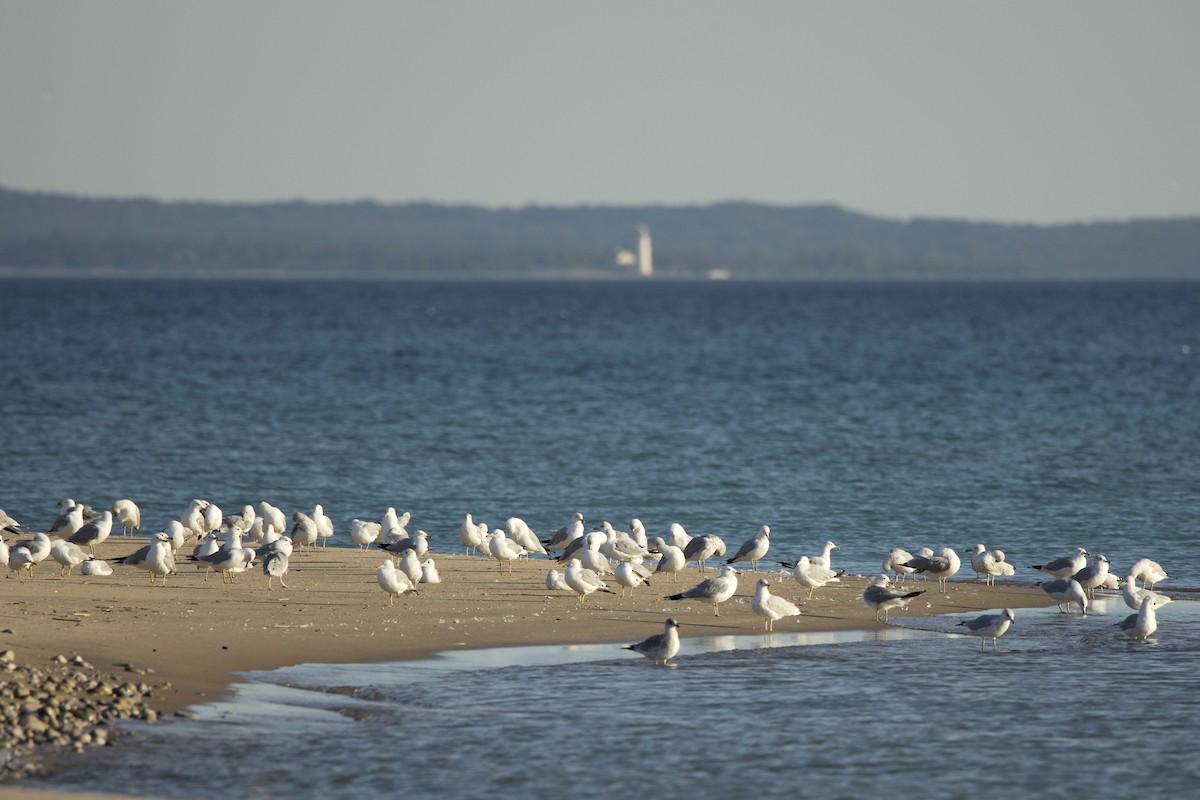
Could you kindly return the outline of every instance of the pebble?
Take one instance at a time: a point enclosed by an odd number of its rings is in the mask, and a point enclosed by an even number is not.
[[[159,714],[145,702],[153,695],[154,687],[144,682],[134,682],[109,674],[99,674],[83,657],[58,655],[50,659],[50,666],[44,669],[18,663],[12,650],[0,651],[0,661],[6,674],[0,686],[0,785],[9,780],[43,774],[42,757],[57,747],[81,752],[90,747],[106,746],[110,740],[109,724],[119,720],[132,719],[155,722]],[[128,672],[146,674],[129,666]]]

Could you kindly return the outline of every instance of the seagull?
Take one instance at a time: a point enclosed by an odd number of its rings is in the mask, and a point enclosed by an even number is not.
[[[755,593],[751,601],[752,610],[765,619],[764,627],[768,631],[772,631],[774,621],[785,617],[801,615],[801,610],[797,605],[781,597],[771,595],[769,591],[769,581],[764,578],[757,581]]]
[[[423,570],[417,553],[415,549],[408,549],[401,554],[397,567],[409,580],[414,585],[420,582]]]
[[[27,571],[32,578],[33,573],[32,568],[36,562],[28,548],[21,545],[17,545],[12,547],[8,554],[8,562],[6,566],[9,571],[16,572],[19,580],[21,580],[21,570]]]
[[[715,616],[720,616],[718,605],[733,596],[737,589],[737,574],[735,568],[727,564],[722,566],[720,572],[717,576],[705,580],[690,589],[666,598],[671,600],[692,599],[701,599],[711,603]]]
[[[647,638],[637,643],[626,646],[622,648],[641,654],[655,663],[666,666],[670,658],[677,654],[680,646],[678,631],[680,625],[672,618],[668,618],[664,626],[664,632]]]
[[[549,549],[564,550],[570,543],[584,535],[584,514],[575,511],[570,522],[558,530],[548,540],[543,540],[543,544]]]
[[[971,550],[963,551],[971,554],[970,564],[977,577],[982,576],[986,585],[995,585],[995,577],[1011,575],[1015,572],[1011,564],[1006,563],[1003,551],[997,550],[989,550],[982,544],[977,544]]]
[[[100,517],[84,524],[74,533],[64,538],[69,542],[89,548],[92,555],[95,556],[95,547],[107,539],[111,532],[113,524],[113,511],[107,510],[102,513]]]
[[[421,563],[422,572],[419,581],[421,583],[434,584],[441,583],[441,579],[433,558],[426,558]]]
[[[668,543],[682,550],[686,547],[688,543],[693,537],[689,535],[681,524],[677,523],[671,523],[668,530],[667,539]]]
[[[221,529],[224,520],[224,516],[222,511],[216,504],[206,500],[203,509],[203,519],[205,532],[213,532]]]
[[[584,567],[578,558],[571,558],[568,563],[564,578],[568,587],[578,595],[578,600],[581,604],[585,602],[586,596],[597,591],[613,593],[594,571]]]
[[[821,554],[811,557],[810,561],[815,564],[819,564],[827,569],[832,569],[831,558],[831,552],[835,549],[840,549],[840,547],[831,541],[826,541],[823,547]]]
[[[661,554],[654,571],[655,575],[662,573],[671,574],[673,582],[678,579],[678,573],[686,567],[686,559],[682,550],[678,547],[668,543],[660,537],[656,537],[656,550]]]
[[[1086,556],[1091,554],[1083,547],[1077,547],[1071,556],[1055,559],[1044,564],[1031,566],[1031,568],[1054,576],[1059,579],[1068,579],[1086,566]]]
[[[1078,571],[1072,576],[1088,594],[1089,598],[1094,599],[1096,588],[1104,584],[1108,577],[1110,562],[1103,554],[1099,554],[1093,558],[1093,563]]]
[[[770,527],[766,525],[762,525],[758,533],[753,537],[745,541],[734,555],[725,562],[731,564],[743,561],[749,561],[753,572],[758,572],[758,562],[766,555],[769,548]]]
[[[562,573],[559,570],[551,568],[547,573],[545,581],[546,588],[553,591],[563,590],[564,591],[572,591],[571,587],[567,585]]]
[[[905,593],[890,588],[890,578],[880,573],[864,591],[863,596],[864,605],[877,611],[877,621],[887,621],[891,608],[906,608],[911,600],[926,591],[920,590]]]
[[[86,553],[78,544],[62,539],[52,541],[50,557],[60,565],[60,577],[69,577],[71,569],[75,566],[90,560],[93,556]]]
[[[83,562],[80,566],[81,574],[85,576],[109,576],[113,574],[112,566],[106,561],[99,559],[91,559]]]
[[[469,555],[480,550],[483,546],[484,542],[484,538],[477,525],[473,521],[472,516],[469,512],[465,517],[459,531],[460,542],[466,547],[466,554]]]
[[[397,569],[391,560],[387,560],[379,566],[377,573],[377,580],[380,587],[388,596],[387,607],[394,607],[395,598],[408,591],[417,592],[407,577]]]
[[[690,540],[683,549],[685,557],[687,563],[697,562],[700,571],[704,573],[704,565],[707,559],[714,556],[720,557],[726,553],[726,545],[721,538],[713,534],[703,534]]]
[[[1171,598],[1166,595],[1154,592],[1138,586],[1136,581],[1132,575],[1126,578],[1125,585],[1122,590],[1122,597],[1127,606],[1135,611],[1140,610],[1142,599],[1147,596],[1152,596],[1156,598],[1158,608],[1171,602]]]
[[[529,553],[538,553],[542,555],[547,555],[547,551],[537,536],[523,519],[516,517],[511,517],[506,520],[506,528],[510,540],[523,548]]]
[[[84,505],[74,503],[67,510],[60,513],[50,528],[49,534],[67,538],[74,534],[85,524],[84,515]]]
[[[165,532],[160,532],[153,535],[151,542],[128,556],[115,559],[117,563],[135,566],[150,573],[150,581],[152,586],[156,584],[157,577],[162,577],[164,587],[166,576],[174,572],[175,562],[171,546],[170,537]]]
[[[284,552],[276,550],[264,557],[262,564],[262,570],[264,575],[268,576],[268,591],[273,589],[272,583],[274,578],[279,577],[282,588],[289,588],[282,578],[287,573],[289,565],[288,556]]]
[[[180,522],[197,537],[203,537],[206,533],[210,532],[206,526],[203,512],[206,505],[206,501],[201,499],[193,499],[190,503],[187,509],[180,519]]]
[[[499,564],[502,575],[506,564],[509,576],[513,574],[512,562],[526,553],[523,548],[507,539],[504,529],[496,528],[487,544],[489,553]]]
[[[912,574],[913,569],[907,566],[907,562],[913,559],[913,554],[901,548],[893,548],[884,559],[882,566],[883,572],[893,572],[898,579],[903,575]]]
[[[1130,615],[1116,625],[1123,634],[1135,639],[1146,640],[1157,630],[1156,609],[1158,605],[1157,597],[1150,595],[1143,598],[1138,612]]]
[[[259,505],[260,516],[264,521],[264,530],[266,525],[273,526],[276,532],[281,533],[288,528],[285,515],[282,510],[263,500]]]
[[[10,563],[17,549],[24,549],[27,556],[30,560],[27,568],[31,578],[33,574],[33,566],[49,557],[52,545],[51,539],[45,533],[37,532],[31,538],[17,541],[10,552]]]
[[[985,645],[987,639],[991,639],[995,649],[998,638],[1006,633],[1011,624],[1015,624],[1015,615],[1012,609],[1005,608],[1002,614],[986,614],[967,621],[959,622],[959,626],[965,626],[969,633],[981,637],[981,650]]]
[[[378,539],[381,533],[382,527],[380,523],[365,521],[357,518],[351,520],[350,527],[350,537],[352,542],[359,546],[360,550],[364,550]]]
[[[820,588],[831,582],[836,582],[844,574],[844,570],[835,571],[821,565],[812,563],[808,556],[801,556],[795,564],[784,562],[777,562],[782,566],[792,568],[794,579],[803,586],[809,589],[809,594],[807,599],[811,599],[815,589]]]
[[[21,524],[0,507],[0,531],[6,531],[16,534],[20,534]]]
[[[648,538],[643,522],[638,518],[632,518],[630,524],[630,536],[643,548],[648,550]]]
[[[1059,603],[1060,609],[1065,603],[1066,613],[1070,613],[1072,603],[1080,606],[1082,616],[1086,616],[1088,601],[1087,595],[1080,584],[1071,578],[1037,582],[1040,588]]]
[[[249,532],[258,518],[253,506],[246,504],[243,508],[241,512],[227,516],[223,521],[223,527],[234,528],[241,530],[244,534]]]
[[[1153,590],[1155,584],[1170,578],[1160,564],[1148,558],[1143,558],[1138,561],[1130,568],[1129,575],[1143,582],[1145,588]]]
[[[650,585],[648,579],[650,572],[645,568],[631,562],[620,562],[616,568],[614,574],[615,581],[622,586],[621,596],[624,596],[624,590],[628,587],[632,596],[632,590],[643,583]]]
[[[961,565],[958,554],[952,548],[943,548],[931,557],[917,556],[904,564],[918,574],[923,572],[936,579],[939,584],[939,591],[944,595],[947,590],[946,583],[947,579],[957,573]]]
[[[319,533],[316,522],[304,512],[296,511],[293,515],[294,523],[290,535],[296,547],[313,546],[317,540]]]
[[[639,564],[650,555],[648,549],[638,544],[630,534],[616,531],[609,523],[604,522],[601,531],[605,535],[599,546],[603,553],[608,557],[618,562],[633,561]]]
[[[334,535],[334,527],[331,519],[324,512],[322,504],[317,504],[314,508],[312,518],[317,527],[317,531],[321,539],[323,547],[327,547],[327,542],[328,538]]]

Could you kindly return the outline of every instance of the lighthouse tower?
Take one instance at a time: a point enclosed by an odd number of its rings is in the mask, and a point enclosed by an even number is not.
[[[651,237],[647,226],[639,224],[638,229],[639,234],[638,249],[638,266],[640,275],[647,278],[652,276],[653,270],[653,261]]]

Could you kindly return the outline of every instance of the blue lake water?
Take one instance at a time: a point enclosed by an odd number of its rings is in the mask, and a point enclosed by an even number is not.
[[[767,523],[778,557],[814,552],[827,537],[839,543],[838,565],[868,575],[892,546],[999,546],[1023,569],[1081,546],[1108,555],[1117,573],[1147,555],[1172,573],[1167,589],[1200,587],[1200,284],[351,283],[220,281],[38,281],[0,280],[0,441],[0,507],[34,527],[48,527],[63,496],[105,507],[119,496],[136,499],[151,530],[180,515],[192,497],[207,497],[229,511],[266,499],[289,512],[322,504],[345,536],[351,517],[378,519],[390,504],[434,535],[434,552],[458,549],[455,532],[465,512],[495,525],[515,514],[546,533],[580,510],[592,521],[642,519],[653,536],[678,521],[692,533],[716,532],[735,545]],[[1027,611],[996,653],[980,653],[976,641],[939,636],[954,620],[930,621],[932,634],[782,647],[686,652],[677,669],[653,669],[618,654],[452,670],[390,665],[347,674],[326,666],[262,679],[235,713],[146,729],[145,740],[88,762],[88,785],[165,796],[360,796],[362,792],[611,796],[624,792],[663,796],[740,791],[779,796],[859,797],[891,790],[945,796],[1077,795],[1082,781],[1098,780],[1098,795],[1176,796],[1196,787],[1194,662],[1200,638],[1192,602],[1165,607],[1156,645],[1129,644],[1112,633],[1124,607],[1075,619]],[[359,690],[358,697],[309,691],[281,705],[255,695],[278,682]],[[225,783],[195,769],[217,757],[233,760]]]

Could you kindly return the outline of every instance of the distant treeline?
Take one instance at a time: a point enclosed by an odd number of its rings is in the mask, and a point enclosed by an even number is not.
[[[386,205],[370,202],[324,204],[297,202],[262,204],[167,203],[149,200],[93,199],[0,190],[0,265],[9,273],[114,271],[141,274],[341,274],[427,277],[620,275],[629,273],[614,266],[614,249],[634,246],[637,225],[646,224],[653,235],[656,276],[704,277],[714,270],[725,270],[734,278],[819,279],[881,279],[1200,278],[1200,218],[1045,226],[988,224],[946,220],[893,221],[853,213],[834,206],[778,206],[729,202],[703,206],[594,207],[497,209],[417,203]]]

